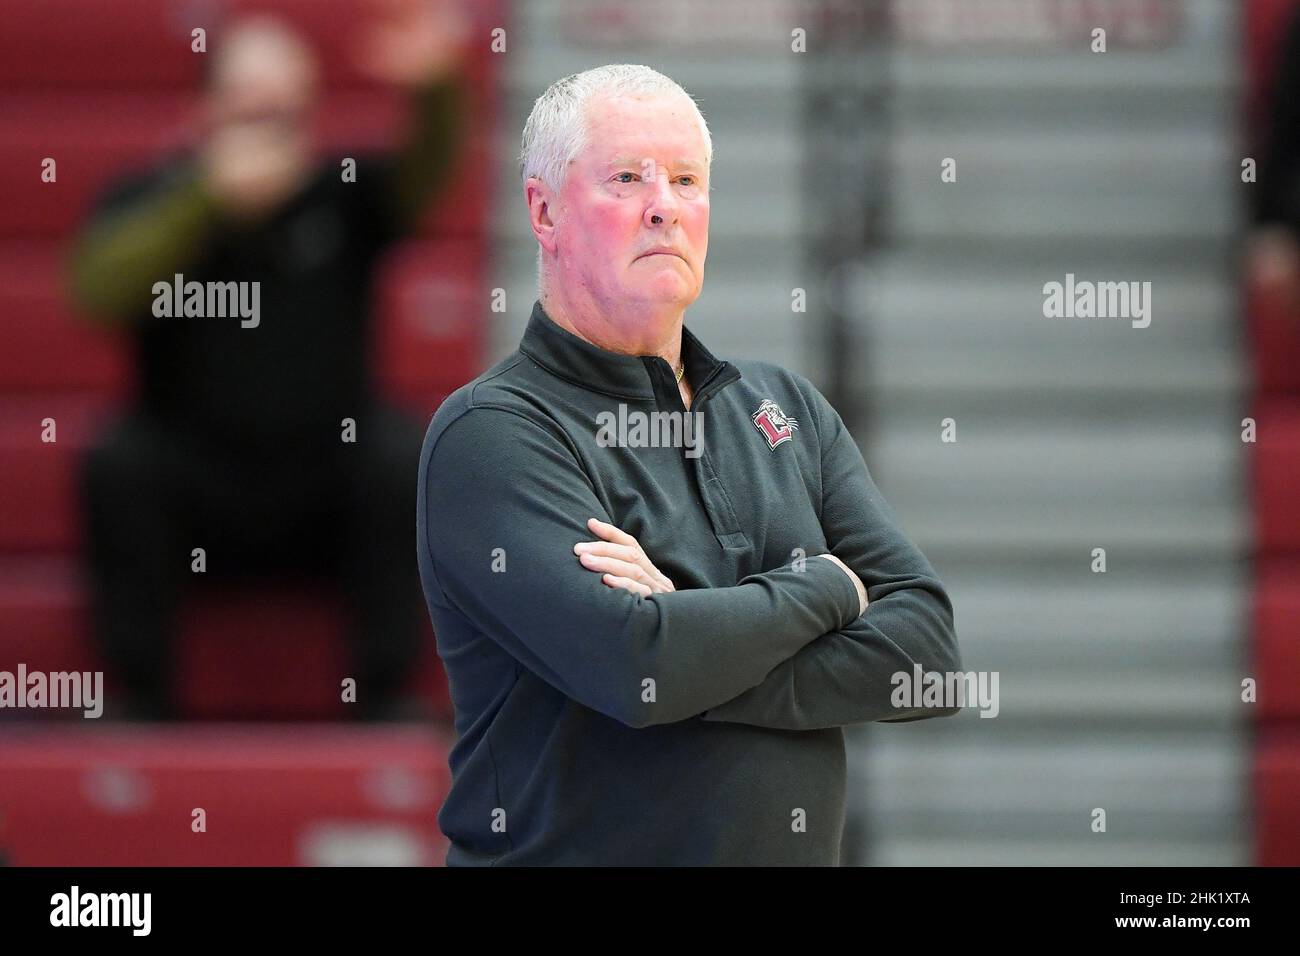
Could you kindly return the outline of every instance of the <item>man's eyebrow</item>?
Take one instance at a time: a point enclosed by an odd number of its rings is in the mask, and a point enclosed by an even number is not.
[[[626,157],[617,157],[609,162],[608,167],[616,167],[631,166],[638,167],[644,162],[647,157]],[[673,162],[673,166],[700,170],[704,169],[703,164],[693,160],[683,158],[679,158]]]

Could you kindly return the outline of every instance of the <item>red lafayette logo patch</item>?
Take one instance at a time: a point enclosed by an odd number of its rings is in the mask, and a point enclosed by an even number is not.
[[[799,428],[796,420],[785,415],[775,402],[769,399],[763,401],[752,417],[753,422],[767,440],[770,449],[774,449],[783,442],[791,440],[794,429]]]

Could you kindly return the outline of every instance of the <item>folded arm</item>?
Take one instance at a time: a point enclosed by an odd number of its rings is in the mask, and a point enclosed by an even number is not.
[[[906,721],[953,714],[957,708],[894,707],[892,676],[903,671],[910,676],[918,662],[925,671],[958,671],[961,667],[950,599],[925,556],[900,531],[896,516],[875,485],[857,446],[836,411],[813,389],[822,446],[822,524],[829,550],[846,563],[865,583],[870,603],[865,614],[851,623],[808,644],[773,669],[760,684],[702,715],[705,720],[737,722],[784,730],[809,730],[874,721]]]
[[[820,636],[843,626],[860,615],[858,592],[843,570],[824,558],[809,559],[806,570],[783,568],[746,577],[734,587],[676,591],[645,596],[602,584],[602,576],[584,568],[572,546],[591,537],[588,517],[612,523],[563,432],[507,408],[472,408],[447,426],[422,460],[420,501],[421,565],[428,600],[454,608],[529,669],[574,700],[636,728],[691,718],[759,683],[771,669]]]

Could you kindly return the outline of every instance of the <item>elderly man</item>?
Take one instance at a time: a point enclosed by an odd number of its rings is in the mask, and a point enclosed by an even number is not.
[[[419,471],[418,556],[422,581],[455,706],[458,740],[450,756],[453,784],[438,820],[450,842],[447,865],[566,864],[626,865],[837,864],[845,810],[844,724],[948,715],[957,708],[901,708],[891,705],[891,674],[960,669],[949,598],[923,554],[902,535],[839,416],[806,379],[769,363],[720,361],[683,325],[684,311],[701,292],[708,239],[711,144],[702,114],[677,83],[644,66],[617,65],[565,77],[539,97],[523,131],[522,170],[532,229],[539,244],[539,297],[518,350],[446,400],[427,428]]]

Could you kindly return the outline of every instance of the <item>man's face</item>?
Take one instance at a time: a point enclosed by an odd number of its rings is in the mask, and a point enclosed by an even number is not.
[[[683,96],[653,96],[642,98],[596,98],[588,104],[588,143],[568,169],[555,218],[556,279],[567,287],[583,286],[612,322],[630,306],[663,305],[682,310],[701,294],[708,240],[709,194],[703,134],[694,110]],[[646,342],[661,338],[664,330],[645,330]]]
[[[235,38],[224,51],[209,92],[209,118],[215,130],[256,132],[304,145],[310,133],[316,90],[316,67],[310,52],[299,42],[274,30],[249,29]]]

